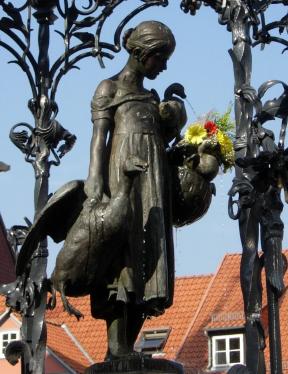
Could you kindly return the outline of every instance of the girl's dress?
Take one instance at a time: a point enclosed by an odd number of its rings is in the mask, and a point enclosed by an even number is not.
[[[170,179],[163,138],[161,132],[158,102],[154,94],[149,91],[133,92],[118,81],[114,81],[115,89],[112,96],[102,96],[96,91],[92,101],[92,121],[105,118],[109,119],[112,125],[107,143],[108,157],[107,164],[110,168],[106,172],[105,182],[106,186],[106,195],[114,196],[123,177],[123,164],[130,155],[136,156],[148,163],[147,171],[139,174],[134,180],[130,195],[131,213],[129,220],[129,231],[124,243],[119,243],[119,246],[103,282],[91,295],[92,315],[96,318],[106,318],[107,314],[114,313],[118,300],[127,303],[133,303],[150,316],[163,313],[164,309],[172,304],[174,285],[174,255],[172,229]]]

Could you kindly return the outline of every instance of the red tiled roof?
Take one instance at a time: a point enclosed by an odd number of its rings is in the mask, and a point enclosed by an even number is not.
[[[65,328],[62,323],[54,323],[50,320],[46,318],[47,326],[47,345],[50,349],[52,351],[70,367],[76,371],[80,373],[84,372],[85,368],[91,365],[91,363],[88,359],[83,353],[77,344],[73,340]],[[5,297],[0,295],[0,315],[4,313],[7,308],[5,304]],[[21,320],[20,314],[12,313],[17,319]],[[63,319],[60,317],[59,321]],[[55,315],[55,320],[57,320]]]
[[[198,312],[192,325],[184,345],[176,358],[179,361],[185,363],[185,373],[192,373],[197,369],[206,372],[208,365],[208,341],[204,331],[215,329],[227,329],[240,328],[244,327],[243,301],[239,279],[240,279],[240,268],[241,254],[227,254],[224,258],[220,266],[208,288],[201,307]],[[280,313],[282,342],[288,341],[288,317],[286,312],[288,307],[288,296],[286,290],[280,301]],[[265,277],[262,273],[263,297],[263,304],[264,308],[262,317],[263,323],[267,325],[267,311],[265,307],[267,301]],[[288,345],[283,344],[282,353],[283,373],[288,374]],[[269,349],[265,350],[266,363],[269,362]],[[288,284],[288,272],[286,272],[283,283]],[[287,258],[288,251],[283,251]],[[269,343],[267,338],[267,348]]]
[[[7,308],[5,302],[6,302],[6,298],[4,296],[0,295],[0,315],[1,315],[5,312]]]
[[[194,318],[194,320],[186,340],[176,359],[183,363],[187,369],[187,370],[195,368],[202,371],[206,371],[208,364],[208,346],[207,337],[205,334],[205,329],[213,320],[213,316],[221,315],[223,313],[228,309],[223,305],[227,302],[242,311],[241,303],[242,297],[239,298],[239,294],[236,290],[239,284],[239,269],[240,255],[226,255],[223,260],[217,272],[210,283],[202,302],[202,304]],[[220,317],[218,322],[222,324]]]
[[[89,296],[78,298],[68,298],[73,306],[82,312],[85,317],[78,322],[75,317],[68,315],[63,309],[63,305],[57,293],[57,303],[56,308],[52,311],[47,311],[46,318],[49,322],[60,324],[65,323],[71,332],[80,343],[83,348],[95,362],[100,362],[104,360],[107,350],[106,327],[105,321],[100,320],[96,320],[90,316],[90,298]]]
[[[165,353],[165,358],[170,359],[176,359],[177,353],[182,345],[188,331],[189,331],[189,327],[207,287],[212,278],[211,274],[206,276],[196,276],[177,278],[175,284],[175,292],[173,304],[162,316],[156,317],[146,321],[142,329],[149,329],[163,327],[168,327],[172,328],[164,348],[163,353]]]
[[[47,323],[47,345],[50,349],[52,351],[70,367],[80,373],[84,372],[85,368],[89,367],[92,363],[84,353],[81,348],[84,348],[81,340],[80,342],[69,327],[69,321],[72,326],[73,324],[72,317],[63,312],[63,308],[59,301],[58,309],[61,309],[60,314],[56,308],[51,314],[51,311],[47,311],[46,321]],[[7,308],[5,304],[6,297],[0,295],[0,315],[4,313]],[[20,315],[13,313],[13,314],[17,319],[21,320]],[[80,338],[85,331],[80,329],[79,334]],[[92,335],[86,331],[88,338]],[[75,336],[71,338],[70,332]],[[95,321],[96,325],[100,321]]]
[[[240,281],[240,267],[241,255],[226,255],[223,262],[216,275],[210,290],[210,292],[205,301],[206,306],[209,298],[213,297],[216,303],[210,303],[209,317],[205,329],[209,330],[211,329],[232,328],[243,327],[245,322],[245,318],[242,299],[242,294],[239,281]]]
[[[146,321],[143,328],[148,329],[161,326],[173,327],[166,344],[164,352],[166,353],[165,358],[175,359],[178,350],[183,341],[194,314],[212,276],[207,276],[197,276],[177,278],[175,284],[175,296],[173,306],[167,310],[164,315]],[[76,298],[69,298],[72,305],[81,311],[85,317],[79,321],[65,313],[60,299],[57,295],[57,307],[52,311],[47,311],[46,318],[49,322],[60,324],[65,323],[73,334],[81,344],[81,345],[95,362],[100,362],[104,360],[106,354],[107,348],[106,325],[104,321],[93,319],[90,314],[90,297]]]
[[[206,372],[208,364],[208,340],[205,332],[215,329],[223,329],[240,328],[244,327],[243,304],[239,279],[241,254],[230,254],[225,256],[215,275],[176,278],[174,304],[164,315],[146,321],[143,328],[150,329],[165,327],[172,328],[164,349],[165,358],[176,360],[185,364],[185,374],[193,374],[200,371]],[[56,355],[63,359],[70,366],[81,372],[91,364],[87,355],[95,362],[103,361],[107,347],[105,322],[93,319],[90,315],[90,297],[86,297],[74,299],[70,297],[70,302],[86,316],[79,323],[75,318],[65,313],[60,299],[57,295],[57,307],[52,311],[47,311],[46,315],[48,331],[48,345]],[[283,374],[288,374],[288,327],[288,295],[286,290],[280,301],[281,332],[282,340]],[[263,322],[267,325],[267,312],[265,292],[265,280],[263,277],[262,282],[264,287],[263,296]],[[61,326],[64,322],[73,336],[74,340],[67,334]],[[288,271],[284,279],[286,286],[288,283]],[[264,355],[268,358],[269,350],[267,348]],[[74,339],[78,340],[80,347],[75,343]],[[288,256],[288,251],[284,251],[284,255]],[[0,311],[2,305],[0,298]],[[267,347],[269,343],[267,339]]]
[[[62,326],[52,324],[48,322],[47,325],[48,334],[47,341],[47,346],[61,359],[69,366],[77,371],[77,372],[82,373],[84,372],[85,368],[91,365],[91,363],[85,356],[73,341]]]

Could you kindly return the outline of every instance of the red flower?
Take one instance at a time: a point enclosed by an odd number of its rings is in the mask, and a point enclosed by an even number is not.
[[[206,130],[208,134],[208,135],[212,135],[216,133],[218,129],[217,125],[212,121],[207,121],[204,126],[204,127]]]

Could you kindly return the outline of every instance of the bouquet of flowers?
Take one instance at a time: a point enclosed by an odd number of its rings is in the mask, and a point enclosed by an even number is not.
[[[208,113],[205,117],[190,125],[184,134],[184,138],[174,145],[171,149],[171,159],[175,165],[173,184],[173,224],[177,227],[181,227],[185,225],[190,224],[201,218],[207,211],[212,200],[212,196],[215,192],[215,187],[212,181],[219,172],[219,166],[225,172],[234,165],[233,132],[234,128],[234,124],[230,119],[231,108],[228,108],[224,115],[214,112]]]
[[[180,143],[190,145],[194,148],[195,153],[199,153],[201,152],[210,154],[216,157],[224,172],[233,167],[235,161],[235,157],[233,145],[233,138],[234,134],[233,131],[235,127],[234,122],[230,120],[231,107],[229,107],[223,116],[216,112],[209,112],[204,118],[190,125],[187,129],[184,135],[184,139]]]

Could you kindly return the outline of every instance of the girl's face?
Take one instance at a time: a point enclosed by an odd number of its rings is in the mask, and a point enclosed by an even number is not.
[[[144,66],[143,72],[145,77],[152,80],[156,78],[160,72],[161,72],[167,69],[167,62],[169,57],[170,56],[166,53],[157,52],[152,54],[146,58],[143,62],[143,68]]]

